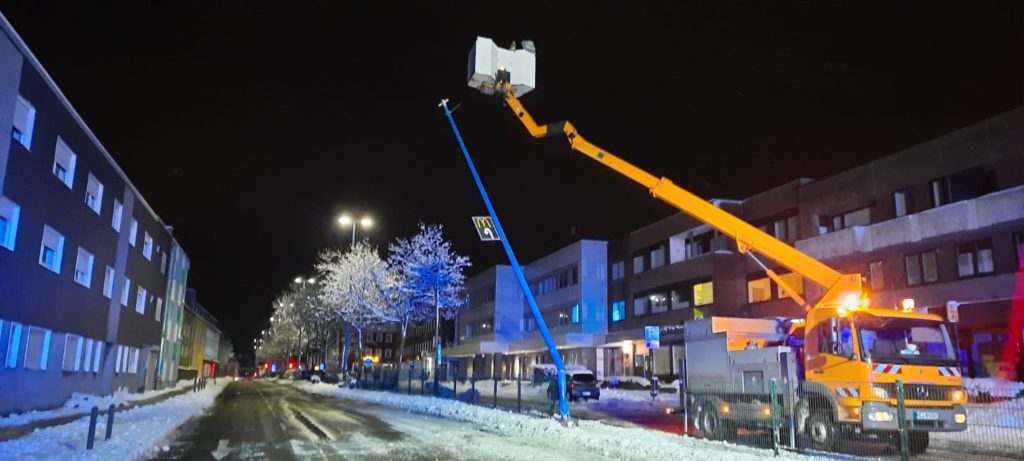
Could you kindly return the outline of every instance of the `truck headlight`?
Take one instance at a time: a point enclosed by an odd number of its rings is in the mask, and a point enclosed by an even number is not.
[[[954,415],[954,417],[955,423],[959,424],[963,424],[966,423],[966,414],[962,413],[958,413]]]
[[[871,391],[872,395],[879,399],[889,400],[889,396],[887,390],[883,388],[879,387],[873,387]]]
[[[870,421],[879,422],[888,422],[893,421],[894,417],[892,413],[884,411],[878,411],[874,412],[870,412],[867,416]]]
[[[957,389],[959,390],[953,390],[950,394],[950,399],[955,403],[967,403],[967,395],[965,391]]]

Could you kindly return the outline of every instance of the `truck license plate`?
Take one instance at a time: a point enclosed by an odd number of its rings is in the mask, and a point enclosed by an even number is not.
[[[938,412],[922,411],[915,411],[913,414],[913,419],[916,420],[933,421],[938,420]]]

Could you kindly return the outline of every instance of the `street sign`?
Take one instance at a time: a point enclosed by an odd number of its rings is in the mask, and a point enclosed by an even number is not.
[[[497,231],[490,216],[476,216],[472,218],[479,237],[483,241],[500,241]]]
[[[411,368],[415,368],[416,359],[410,359],[410,366]]]
[[[694,320],[704,319],[704,313],[701,309],[695,308],[694,309]]]
[[[955,301],[948,301],[946,305],[947,307],[947,320],[952,323],[959,323],[959,313],[958,311],[959,303]]]
[[[372,359],[368,357],[364,359],[364,363],[365,367],[369,367],[371,366],[373,361],[372,360]]]
[[[644,332],[645,340],[645,344],[648,349],[658,349],[660,346],[660,328],[657,326],[646,326]]]

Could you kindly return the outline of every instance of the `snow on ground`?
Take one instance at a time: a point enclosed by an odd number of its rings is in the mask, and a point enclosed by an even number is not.
[[[1024,458],[1024,399],[1016,399],[988,404],[971,404],[965,405],[968,417],[968,427],[966,431],[960,432],[932,433],[932,447],[949,447],[976,446],[988,453],[1009,455],[1019,458]]]
[[[230,380],[224,379],[215,384],[209,380],[206,389],[196,393],[191,392],[156,403],[115,413],[112,439],[103,441],[107,416],[101,415],[97,425],[97,433],[94,450],[86,450],[86,444],[89,421],[88,416],[67,424],[37,430],[24,437],[0,443],[0,460],[40,460],[44,459],[79,460],[115,460],[119,461],[143,458],[148,453],[161,447],[162,440],[188,419],[203,413]]]
[[[33,411],[18,414],[14,414],[0,418],[0,426],[13,426],[25,424],[40,420],[88,413],[94,405],[105,411],[111,404],[121,406],[133,402],[148,399],[192,385],[192,380],[181,380],[175,386],[158,390],[152,390],[141,393],[129,393],[123,389],[106,396],[100,396],[89,394],[73,393],[63,405],[54,409]]]
[[[755,460],[773,456],[770,451],[684,437],[647,429],[618,427],[595,421],[577,421],[577,427],[565,427],[555,419],[523,415],[442,399],[383,392],[344,389],[327,385],[296,381],[295,386],[303,390],[321,395],[373,403],[404,410],[413,413],[470,423],[479,431],[523,441],[527,447],[531,444],[554,445],[583,454],[582,459],[623,459],[634,460],[696,458],[708,461],[719,460]],[[461,436],[452,436],[451,446],[459,446],[463,441]],[[435,437],[450,437],[446,430],[435,431]],[[798,455],[783,453],[781,459],[803,458]]]
[[[1024,391],[1024,383],[996,378],[973,378],[963,377],[963,386],[970,396],[975,397],[982,393],[986,393],[993,398],[1015,398]]]

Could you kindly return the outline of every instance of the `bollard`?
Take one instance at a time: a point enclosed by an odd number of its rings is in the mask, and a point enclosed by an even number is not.
[[[772,431],[772,448],[775,456],[779,456],[780,434],[780,426],[778,414],[781,406],[778,404],[777,383],[776,379],[771,379],[770,384],[770,411]]]
[[[457,397],[457,376],[453,377],[453,399],[458,400]]]
[[[493,390],[494,388],[493,401],[493,408],[497,408],[498,404],[497,402],[498,398],[498,376],[494,376],[494,385]]]
[[[908,461],[909,457],[909,444],[906,423],[904,384],[902,380],[896,379],[897,403],[897,417],[899,434],[900,454],[902,461]]]
[[[475,381],[475,372],[474,374],[471,378],[471,386],[472,390],[471,395],[475,395],[476,394]]]
[[[111,438],[115,411],[115,405],[111,403],[108,409],[106,430],[105,435],[105,440],[109,440]]]
[[[426,372],[424,371],[421,375],[421,391],[420,395],[422,396],[425,395],[425,390]]]
[[[520,372],[517,376],[517,412],[521,413],[522,411],[521,399],[522,383],[522,377]]]
[[[94,446],[95,433],[98,417],[98,407],[94,406],[91,410],[89,427],[87,435],[87,449],[91,450]]]

